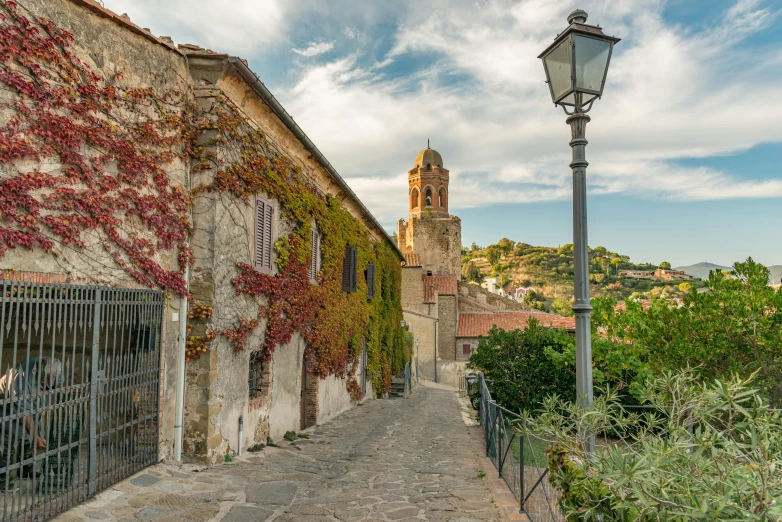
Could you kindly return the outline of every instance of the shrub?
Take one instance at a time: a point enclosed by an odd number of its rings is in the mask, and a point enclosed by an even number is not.
[[[608,390],[587,408],[553,397],[547,398],[535,419],[525,413],[526,432],[554,443],[548,450],[551,482],[563,493],[558,505],[569,521],[599,520],[627,522],[713,520],[782,521],[782,413],[769,408],[757,390],[750,387],[750,379],[733,378],[727,381],[717,380],[705,385],[690,369],[675,373],[666,373],[646,383],[642,399],[657,415],[630,414],[619,404],[616,390]],[[590,455],[585,452],[588,433],[598,433],[596,452]]]

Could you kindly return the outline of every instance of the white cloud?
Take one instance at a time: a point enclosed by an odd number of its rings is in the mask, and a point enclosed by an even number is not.
[[[384,60],[368,69],[354,56],[304,68],[295,86],[279,96],[291,113],[384,223],[406,215],[406,171],[429,137],[451,171],[451,208],[479,207],[504,202],[527,202],[570,198],[569,135],[562,111],[552,107],[538,55],[565,26],[566,15],[576,6],[574,1],[500,0],[478,4],[430,2],[412,9],[397,31],[395,44]],[[589,21],[610,29],[605,32],[625,38],[617,45],[604,98],[596,103],[587,132],[590,187],[594,193],[626,193],[642,197],[675,200],[782,197],[782,182],[749,180],[720,170],[679,167],[673,160],[686,157],[704,157],[739,151],[767,141],[782,141],[782,105],[769,102],[782,96],[782,52],[778,47],[760,49],[753,55],[739,45],[747,37],[766,27],[779,15],[754,0],[742,0],[722,16],[720,23],[701,33],[670,25],[662,17],[663,3],[636,0],[606,1],[592,5]],[[412,56],[436,56],[430,66],[400,78],[383,72],[390,63],[398,70]],[[468,79],[455,83],[449,79],[456,73]]]
[[[308,57],[316,56],[330,51],[334,48],[335,42],[331,41],[327,42],[311,42],[306,49],[291,49],[296,53],[303,56]]]

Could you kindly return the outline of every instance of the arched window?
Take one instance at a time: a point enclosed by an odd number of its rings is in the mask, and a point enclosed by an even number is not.
[[[417,188],[414,188],[411,194],[411,208],[418,208],[419,206],[419,193]]]
[[[425,203],[427,207],[431,207],[432,205],[432,192],[431,188],[427,188],[426,192],[426,196]]]
[[[444,209],[447,208],[447,193],[445,188],[441,187],[439,191],[439,202],[438,200],[439,207]]]
[[[427,163],[426,168],[425,170],[427,171],[431,171],[432,169],[431,164]]]

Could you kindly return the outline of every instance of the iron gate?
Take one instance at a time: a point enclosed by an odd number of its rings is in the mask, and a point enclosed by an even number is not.
[[[161,327],[164,307],[164,295],[160,291],[2,281],[0,300],[0,401],[3,409],[0,425],[0,490],[2,521],[48,519],[158,460],[158,425]]]

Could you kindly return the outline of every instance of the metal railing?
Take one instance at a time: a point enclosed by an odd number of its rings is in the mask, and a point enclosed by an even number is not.
[[[534,522],[564,522],[565,518],[561,514],[556,505],[558,494],[546,479],[548,470],[541,454],[542,441],[523,433],[520,416],[497,404],[492,398],[483,374],[479,374],[480,396],[479,416],[484,435],[487,455],[510,490],[519,501],[520,513],[524,513]]]
[[[164,294],[158,291],[6,281],[0,283],[0,400],[2,415],[0,422],[0,520],[44,520],[61,512],[158,460],[158,426],[160,363],[160,334],[163,316]]]

